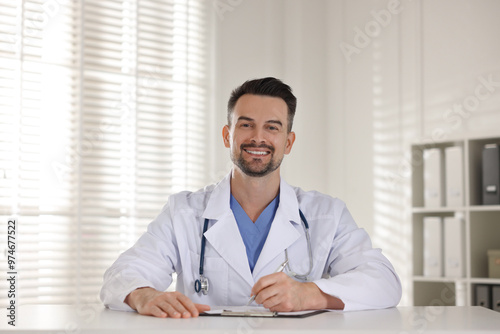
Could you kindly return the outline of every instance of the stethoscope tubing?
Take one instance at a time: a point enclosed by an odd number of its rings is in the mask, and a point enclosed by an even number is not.
[[[204,235],[208,228],[209,219],[205,219],[204,224],[202,237],[201,246],[200,258],[199,275],[202,276],[203,276],[204,264],[204,258],[206,243],[206,239],[205,235]]]
[[[200,256],[200,260],[199,271],[200,279],[195,281],[195,291],[198,292],[202,291],[204,295],[208,293],[208,282],[207,278],[203,276],[204,268],[204,259],[206,244],[206,240],[205,233],[208,229],[209,219],[205,217],[202,235]],[[289,271],[293,273],[293,277],[307,281],[308,277],[312,270],[312,251],[309,230],[309,226],[307,220],[301,210],[299,208],[299,214],[305,231],[307,244],[308,244],[309,268],[308,272],[306,274],[302,275],[293,272],[290,267],[289,262],[287,265]],[[285,253],[286,260],[288,260],[288,253],[286,248]],[[203,288],[202,281],[203,281],[207,288]]]

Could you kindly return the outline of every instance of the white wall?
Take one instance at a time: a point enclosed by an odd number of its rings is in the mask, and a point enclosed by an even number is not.
[[[215,165],[217,178],[228,169],[229,154],[223,147],[219,129],[226,123],[226,103],[232,89],[246,80],[266,76],[278,77],[290,85],[298,98],[298,108],[294,124],[297,139],[291,154],[285,159],[282,170],[287,180],[306,189],[316,189],[327,192],[329,183],[328,163],[326,157],[329,152],[325,140],[330,130],[324,116],[330,116],[327,112],[324,65],[326,61],[325,27],[324,1],[311,1],[307,2],[299,1],[260,1],[223,2],[220,3],[238,3],[229,11],[218,10],[216,18],[216,69],[215,73],[217,130],[215,134],[217,151]],[[305,174],[300,166],[304,166],[312,172]],[[318,175],[325,176],[318,179]]]
[[[434,136],[456,136],[471,132],[500,131],[500,45],[498,41],[500,1],[490,0],[311,0],[240,0],[217,0],[224,6],[214,7],[216,39],[215,98],[217,132],[213,134],[214,147],[213,176],[215,180],[228,170],[228,154],[220,139],[220,130],[225,123],[225,105],[231,89],[245,80],[269,75],[279,77],[293,87],[299,102],[294,129],[298,136],[292,155],[284,160],[283,174],[289,183],[308,189],[315,189],[344,199],[357,222],[373,236],[374,243],[391,259],[402,277],[405,287],[403,305],[411,302],[409,278],[411,268],[410,231],[409,146],[411,142]],[[340,48],[348,44],[358,49],[347,58]],[[360,31],[365,32],[369,38],[362,39]],[[483,81],[493,82],[485,88]]]

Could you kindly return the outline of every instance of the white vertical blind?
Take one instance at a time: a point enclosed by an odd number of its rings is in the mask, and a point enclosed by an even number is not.
[[[119,254],[134,242],[173,192],[201,187],[206,179],[204,152],[208,86],[208,2],[201,0],[142,0],[18,1],[0,0],[0,215],[1,221],[0,240],[2,268],[6,268],[5,248],[8,217],[18,218],[18,303],[72,303],[95,300],[101,285],[103,272]],[[5,306],[8,297],[2,293],[0,303]],[[5,280],[0,282],[0,291],[7,287]]]

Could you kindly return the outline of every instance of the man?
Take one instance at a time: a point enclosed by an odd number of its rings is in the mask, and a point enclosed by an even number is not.
[[[333,309],[356,310],[397,306],[401,296],[401,284],[392,266],[379,250],[372,248],[367,232],[358,228],[343,202],[317,192],[308,192],[289,186],[280,176],[280,166],[284,155],[289,154],[295,141],[295,134],[291,131],[296,105],[296,99],[289,86],[274,78],[264,78],[246,82],[233,91],[228,103],[228,122],[222,133],[225,147],[229,148],[233,166],[231,173],[217,184],[195,192],[184,192],[172,195],[158,217],[149,225],[148,230],[132,248],[123,253],[105,274],[101,297],[107,307],[122,310],[136,310],[141,314],[163,317],[185,318],[194,317],[214,306],[245,305],[253,295],[254,302],[274,311],[293,311],[317,309]],[[178,274],[176,292],[163,292],[171,284],[174,271]],[[205,276],[209,285],[202,284]]]

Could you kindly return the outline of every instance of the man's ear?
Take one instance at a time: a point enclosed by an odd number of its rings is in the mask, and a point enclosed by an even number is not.
[[[222,133],[224,144],[226,148],[230,148],[230,135],[229,126],[227,125],[225,125],[222,130]]]
[[[287,138],[285,150],[284,154],[288,154],[290,153],[295,140],[295,133],[292,131],[287,134]]]

